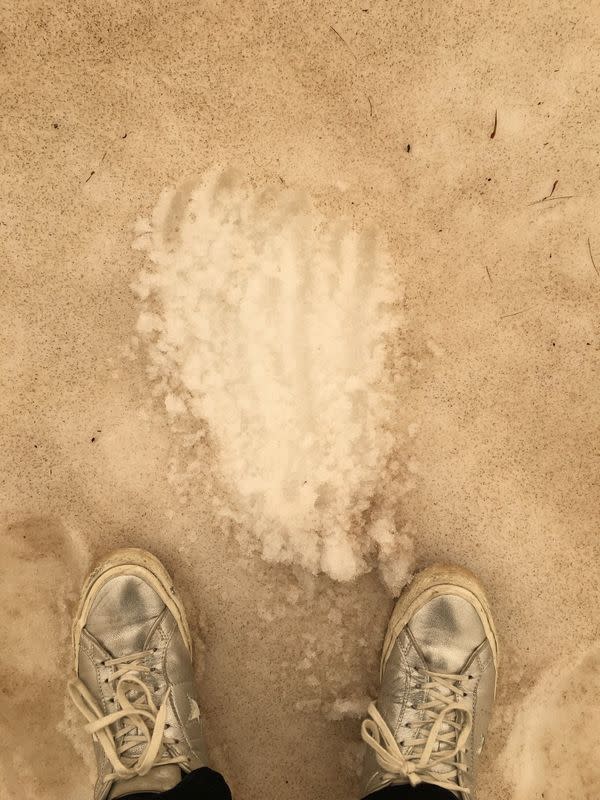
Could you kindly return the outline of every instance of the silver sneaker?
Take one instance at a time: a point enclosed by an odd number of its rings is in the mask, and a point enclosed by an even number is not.
[[[362,722],[362,737],[368,746],[364,766],[363,797],[389,784],[431,784],[450,790],[461,800],[473,796],[476,761],[482,748],[495,696],[498,653],[497,638],[489,606],[482,586],[472,574],[458,567],[435,565],[418,574],[398,600],[390,621],[384,644],[381,663],[381,684],[377,703],[369,705],[368,718]]]
[[[191,652],[191,638],[183,607],[166,570],[153,555],[138,549],[118,550],[96,568],[85,584],[73,628],[76,679],[69,683],[70,696],[87,721],[86,730],[92,735],[98,766],[98,775],[94,795],[95,800],[111,800],[133,792],[160,792],[170,789],[181,780],[182,774],[207,764],[198,703],[195,691]]]

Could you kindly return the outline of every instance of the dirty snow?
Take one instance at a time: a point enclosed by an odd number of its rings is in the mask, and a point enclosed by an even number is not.
[[[544,674],[517,714],[503,758],[509,780],[514,786],[513,800],[530,800],[537,797],[546,800],[580,800],[600,797],[600,763],[599,759],[600,723],[600,645],[596,644],[584,653],[560,662]]]
[[[413,485],[403,448],[411,433],[402,408],[404,378],[402,288],[384,240],[375,230],[357,231],[345,220],[328,220],[303,193],[278,186],[252,187],[233,171],[213,171],[200,181],[164,191],[150,219],[138,222],[135,246],[146,253],[147,264],[133,287],[142,304],[136,331],[147,349],[148,371],[187,458],[172,461],[172,482],[184,475],[192,480],[202,447],[215,446],[220,461],[219,481],[229,495],[219,511],[256,537],[263,559],[297,564],[314,573],[323,572],[337,580],[349,580],[379,564],[384,581],[394,593],[406,582],[412,561],[412,542],[397,520],[402,496]]]

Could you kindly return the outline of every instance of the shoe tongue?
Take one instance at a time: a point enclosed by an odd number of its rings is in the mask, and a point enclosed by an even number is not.
[[[181,770],[177,765],[172,764],[153,767],[145,776],[137,776],[124,780],[118,780],[113,783],[109,794],[107,800],[114,800],[134,793],[151,792],[161,793],[167,791],[177,785],[181,780]]]
[[[425,692],[421,689],[414,689],[410,698],[411,702],[416,706],[431,701],[431,692]],[[429,771],[432,777],[441,776],[448,771],[448,765],[430,762]],[[433,750],[434,762],[436,755],[440,755],[445,750],[450,750],[454,749],[454,744],[437,740]],[[411,667],[418,670],[423,668],[421,656],[414,650],[412,656],[408,657],[408,662]],[[425,719],[419,710],[415,709],[406,711],[406,718],[415,724]],[[427,723],[421,727],[419,736],[427,737],[434,722],[427,717]],[[452,693],[447,687],[439,686],[435,691],[439,694],[450,697]],[[446,734],[452,732],[452,726],[445,721],[441,728],[439,734]],[[461,797],[457,793],[451,790],[442,790],[447,792],[446,797]],[[454,720],[457,712],[450,712],[448,720]],[[433,658],[427,662],[428,669],[433,669]],[[416,754],[412,753],[413,759]]]

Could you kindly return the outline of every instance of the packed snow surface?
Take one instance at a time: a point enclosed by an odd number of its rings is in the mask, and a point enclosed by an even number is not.
[[[550,800],[589,800],[600,797],[600,763],[598,759],[598,744],[600,737],[600,645],[596,644],[585,652],[553,666],[541,679],[518,712],[503,758],[510,779],[514,786],[514,800],[530,800],[535,797]]]
[[[254,189],[233,171],[212,172],[202,180],[163,192],[150,220],[138,222],[136,247],[146,252],[149,263],[133,287],[143,304],[137,331],[147,345],[150,374],[176,431],[184,418],[196,425],[197,446],[215,445],[219,456],[221,482],[230,496],[222,511],[255,535],[264,559],[298,564],[313,572],[324,572],[338,580],[349,580],[379,563],[384,579],[394,592],[405,582],[411,564],[411,539],[397,526],[400,497],[411,486],[402,449],[407,427],[403,419],[402,289],[384,241],[375,230],[356,231],[348,221],[326,219],[304,194],[277,185]]]

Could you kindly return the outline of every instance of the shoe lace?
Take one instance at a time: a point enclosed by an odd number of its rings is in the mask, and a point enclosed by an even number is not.
[[[168,727],[166,719],[170,689],[166,691],[159,708],[154,702],[151,690],[142,677],[154,671],[142,661],[152,654],[154,650],[144,650],[130,655],[105,660],[102,665],[115,668],[107,682],[115,684],[115,711],[105,715],[86,685],[79,679],[71,680],[68,686],[70,695],[75,705],[87,720],[85,728],[101,745],[114,771],[103,778],[105,782],[145,775],[155,766],[186,763],[187,759],[179,754],[173,755],[165,745],[177,744],[176,740],[170,740],[165,734]],[[140,745],[143,749],[139,755],[129,752]]]
[[[465,798],[471,791],[459,785],[459,775],[468,770],[462,759],[472,728],[472,711],[463,699],[467,693],[464,685],[470,676],[438,673],[427,670],[414,670],[416,688],[425,690],[425,701],[413,708],[424,712],[423,717],[407,723],[406,727],[415,732],[412,738],[405,738],[398,743],[374,703],[369,704],[368,712],[370,719],[363,720],[361,732],[363,740],[374,750],[378,764],[388,777],[393,778],[400,776],[407,779],[413,787],[421,783],[428,783],[459,793]]]

